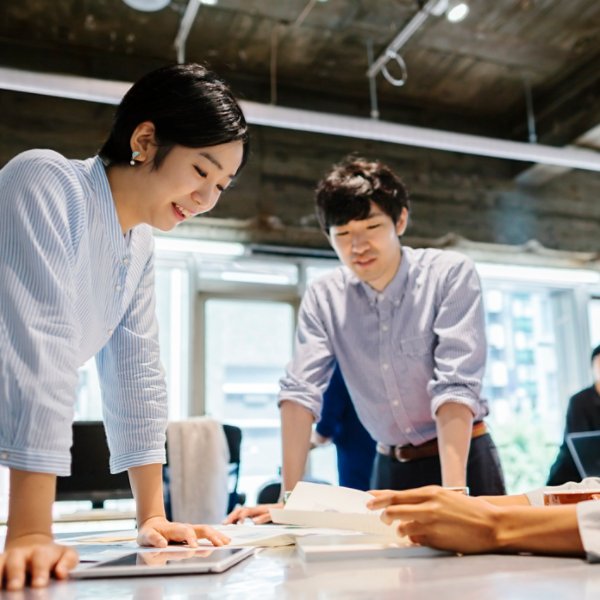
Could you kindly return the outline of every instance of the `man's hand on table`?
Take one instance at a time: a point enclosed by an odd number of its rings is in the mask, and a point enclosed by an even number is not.
[[[276,503],[272,504],[263,504],[252,507],[245,507],[241,506],[234,509],[226,518],[223,522],[225,524],[243,523],[247,519],[251,519],[256,524],[263,524],[271,522],[271,517],[269,511],[272,508],[283,508],[283,503]]]

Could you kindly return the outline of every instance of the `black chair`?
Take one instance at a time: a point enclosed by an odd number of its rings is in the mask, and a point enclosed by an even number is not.
[[[238,486],[240,474],[241,454],[242,431],[239,427],[227,424],[223,424],[223,429],[226,437],[230,455],[229,468],[229,495],[227,513],[231,512],[237,505],[242,505],[245,503],[246,495],[238,491]]]
[[[237,505],[244,504],[246,498],[245,494],[238,491],[238,487],[240,471],[242,432],[239,427],[223,423],[222,427],[226,438],[230,456],[228,476],[228,488],[229,492],[227,509],[227,513],[231,512]],[[172,518],[172,514],[170,494],[170,476],[168,463],[163,466],[163,492],[166,516],[170,521]]]

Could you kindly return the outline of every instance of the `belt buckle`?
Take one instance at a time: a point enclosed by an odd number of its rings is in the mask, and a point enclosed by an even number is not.
[[[410,462],[411,459],[406,457],[402,456],[402,447],[400,446],[394,446],[393,449],[393,453],[394,457],[398,462],[403,463]]]

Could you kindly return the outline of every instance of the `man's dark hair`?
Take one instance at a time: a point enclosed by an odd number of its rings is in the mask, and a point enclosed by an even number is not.
[[[179,145],[191,148],[209,147],[238,140],[242,141],[244,146],[241,168],[247,160],[248,148],[248,128],[242,111],[227,84],[214,73],[199,64],[192,63],[162,67],[147,74],[135,83],[125,95],[117,109],[110,134],[98,153],[107,165],[127,164],[131,158],[130,138],[137,126],[147,120],[154,124],[156,141],[159,146],[154,159],[153,168],[157,169],[174,146]]]
[[[591,361],[593,362],[596,356],[600,355],[600,345],[597,345],[592,351],[591,357]]]
[[[371,209],[370,202],[372,201],[397,224],[403,208],[410,210],[410,203],[407,191],[401,179],[386,165],[379,161],[371,161],[354,156],[348,156],[341,162],[333,166],[331,170],[319,183],[316,190],[316,212],[321,228],[328,234],[330,227],[343,225],[352,220],[362,220],[368,218]]]

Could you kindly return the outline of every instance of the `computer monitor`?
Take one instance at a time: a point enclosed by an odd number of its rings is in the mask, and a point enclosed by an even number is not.
[[[93,508],[101,508],[105,500],[114,499],[133,498],[127,472],[123,472],[115,475],[110,474],[109,467],[109,453],[104,426],[101,421],[76,421],[73,425],[73,444],[71,450],[72,458],[71,477],[57,477],[57,485],[56,500],[91,500]]]
[[[592,432],[571,433],[566,436],[567,445],[569,449],[575,464],[582,478],[591,477],[600,477],[600,431],[590,431]]]

